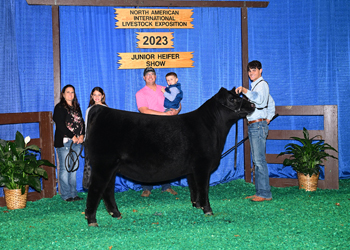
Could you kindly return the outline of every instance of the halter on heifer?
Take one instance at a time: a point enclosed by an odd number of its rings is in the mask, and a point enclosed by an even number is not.
[[[238,136],[238,122],[236,122],[235,137],[235,145],[229,153],[231,152],[244,142],[248,137],[243,141],[240,142],[238,146],[238,142],[237,144]],[[240,98],[240,104],[238,108],[239,109],[233,109],[224,104],[220,102],[220,104],[234,112],[237,113],[241,111],[241,109],[244,99],[242,98]],[[237,150],[235,150],[234,161],[234,169],[238,168],[237,167]],[[221,157],[221,159],[226,156],[228,155],[227,150]],[[229,92],[236,94],[235,93],[235,87],[234,89]],[[237,101],[237,99],[234,99],[234,101]],[[253,103],[252,105],[254,105]]]

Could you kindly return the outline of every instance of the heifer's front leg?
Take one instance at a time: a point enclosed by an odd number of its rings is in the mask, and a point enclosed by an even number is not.
[[[206,215],[213,215],[212,209],[211,209],[208,196],[209,188],[209,175],[205,176],[199,174],[195,174],[195,181],[197,184],[198,193],[199,197],[199,202],[203,211]]]
[[[108,212],[111,216],[116,218],[121,219],[121,214],[118,209],[117,206],[114,195],[115,179],[116,174],[115,173],[109,182],[104,192],[102,197],[104,201],[105,206]]]
[[[188,174],[187,177],[187,181],[189,186],[190,192],[191,202],[193,206],[193,207],[200,208],[201,208],[199,201],[197,186],[197,185],[194,178],[193,174]]]

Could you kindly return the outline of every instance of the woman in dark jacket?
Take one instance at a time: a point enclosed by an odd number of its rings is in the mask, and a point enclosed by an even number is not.
[[[71,85],[66,85],[62,90],[60,96],[60,102],[55,107],[53,117],[56,127],[54,145],[55,146],[59,161],[59,181],[61,198],[66,201],[70,201],[83,200],[77,195],[76,184],[76,171],[72,172],[68,171],[77,167],[76,165],[72,166],[74,162],[78,164],[79,159],[76,158],[79,155],[81,148],[80,144],[84,142],[85,127],[79,103],[75,94],[75,88]],[[74,151],[67,158],[70,148]]]

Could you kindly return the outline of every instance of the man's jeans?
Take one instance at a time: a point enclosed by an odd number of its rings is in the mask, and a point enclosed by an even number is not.
[[[64,146],[56,149],[57,154],[59,159],[59,180],[61,197],[64,201],[69,198],[73,198],[77,196],[76,183],[76,171],[72,172],[68,172],[66,168],[66,163],[68,169],[76,169],[78,163],[77,156],[79,155],[81,144],[73,144],[71,149],[76,151],[72,153],[70,158],[69,155],[66,161],[66,157],[68,154],[70,149],[70,145],[72,144],[72,140],[70,140],[66,143],[64,143]],[[74,160],[76,163],[73,167],[73,162]]]
[[[162,189],[160,190],[164,191],[168,189],[169,188],[171,188],[171,185],[168,183],[164,184],[161,185]],[[142,185],[143,192],[144,191],[146,190],[151,191],[153,188],[153,186],[146,185]]]
[[[248,125],[248,131],[250,146],[251,147],[252,159],[255,166],[255,181],[256,195],[260,197],[267,198],[273,198],[270,190],[268,169],[266,159],[266,140],[268,133],[268,126],[266,121],[261,121]]]

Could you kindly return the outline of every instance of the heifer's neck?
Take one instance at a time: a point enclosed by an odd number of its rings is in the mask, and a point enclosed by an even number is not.
[[[213,136],[216,142],[216,147],[222,152],[224,146],[226,141],[226,138],[233,124],[237,122],[239,118],[237,114],[222,105],[217,101],[212,98],[202,105],[198,110],[201,114],[202,121],[207,130],[209,135]]]

